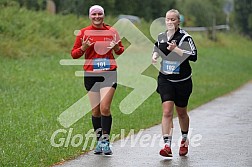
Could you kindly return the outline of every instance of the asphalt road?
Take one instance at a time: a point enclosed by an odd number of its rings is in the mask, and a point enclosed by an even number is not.
[[[227,95],[218,98],[189,112],[190,120],[190,139],[189,152],[187,156],[181,157],[178,154],[178,143],[180,140],[180,131],[177,117],[174,120],[174,129],[173,144],[172,148],[173,156],[172,158],[165,158],[159,155],[159,151],[163,145],[161,133],[161,124],[142,131],[123,140],[118,140],[112,144],[113,155],[109,156],[101,155],[94,155],[93,150],[73,160],[65,162],[61,165],[57,165],[60,167],[131,167],[156,167],[171,166],[188,167],[186,166],[199,167],[205,166],[214,167],[229,167],[233,166],[238,167],[252,167],[252,81],[237,90]]]

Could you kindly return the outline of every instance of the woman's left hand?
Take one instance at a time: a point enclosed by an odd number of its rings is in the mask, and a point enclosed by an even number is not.
[[[167,42],[168,46],[167,48],[170,52],[171,51],[178,46],[175,44],[177,43],[173,42],[169,43],[171,42]]]
[[[115,42],[114,40],[110,42],[110,46],[107,48],[112,49],[115,51],[118,51],[120,48],[118,43],[121,41]]]

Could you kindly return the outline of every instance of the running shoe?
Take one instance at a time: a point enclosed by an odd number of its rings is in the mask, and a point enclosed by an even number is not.
[[[98,141],[96,147],[94,151],[94,154],[101,154],[103,151],[102,152],[103,144],[101,141]]]
[[[189,142],[188,140],[184,141],[182,139],[179,151],[179,155],[181,156],[185,156],[188,152],[188,148]]]
[[[166,144],[165,144],[164,148],[160,150],[159,154],[162,156],[167,157],[172,157],[172,152],[170,147]]]
[[[103,141],[103,153],[106,155],[112,155],[112,151],[110,147],[110,143],[107,141]]]

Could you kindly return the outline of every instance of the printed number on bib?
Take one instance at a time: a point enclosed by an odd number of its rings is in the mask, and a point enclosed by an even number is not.
[[[93,69],[94,71],[101,70],[109,70],[110,68],[110,60],[106,58],[96,58],[98,59],[94,59],[93,62]]]
[[[168,74],[179,74],[180,70],[180,62],[178,61],[171,61],[163,60],[163,72],[167,73]]]

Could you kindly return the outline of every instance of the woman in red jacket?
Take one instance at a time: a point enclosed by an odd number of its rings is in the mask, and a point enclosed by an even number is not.
[[[80,58],[84,53],[85,59],[85,63],[83,67],[85,72],[84,75],[84,84],[87,91],[92,109],[92,123],[97,136],[97,145],[94,152],[95,154],[99,154],[103,153],[107,155],[113,154],[110,148],[109,138],[112,122],[112,118],[110,108],[115,90],[117,86],[117,74],[116,70],[117,66],[113,54],[113,52],[118,55],[123,53],[124,49],[117,31],[115,29],[104,23],[104,16],[105,18],[104,10],[100,5],[95,5],[89,8],[89,17],[92,24],[80,30],[80,32],[76,38],[71,54],[74,59]]]

